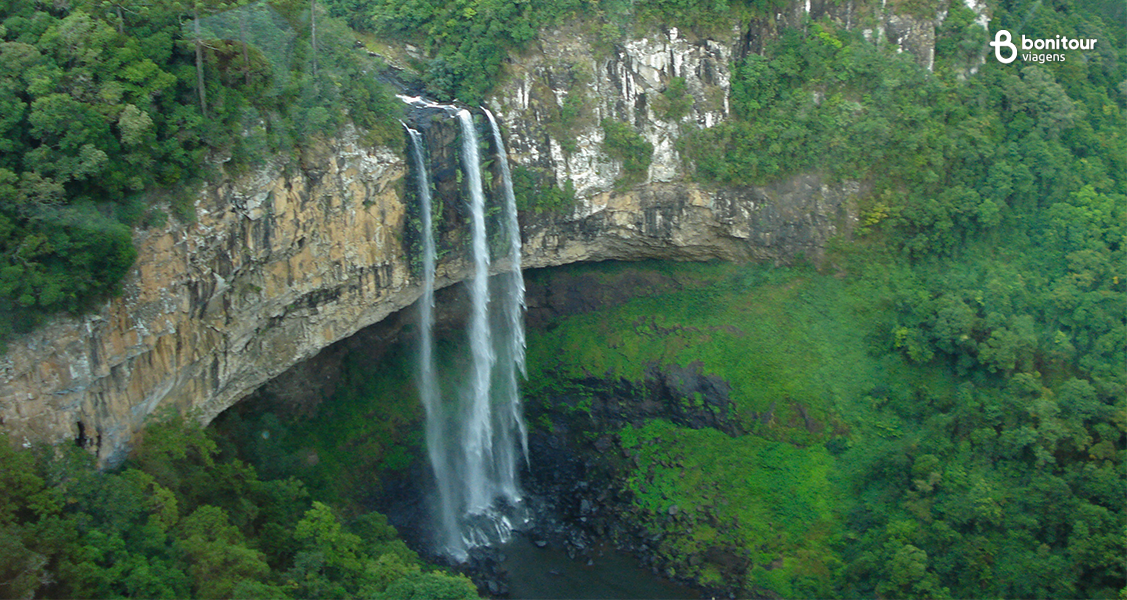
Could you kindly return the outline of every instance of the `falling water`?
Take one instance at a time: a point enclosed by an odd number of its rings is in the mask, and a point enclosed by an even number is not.
[[[416,167],[423,234],[423,294],[420,307],[419,393],[426,411],[428,455],[436,478],[437,499],[435,504],[438,550],[456,559],[465,560],[470,547],[506,542],[522,507],[517,475],[521,450],[527,461],[527,433],[522,420],[518,378],[524,373],[525,343],[523,319],[524,301],[519,225],[505,150],[494,117],[486,111],[492,127],[501,170],[501,188],[504,194],[503,233],[508,244],[508,269],[493,281],[493,294],[489,275],[491,266],[477,132],[470,112],[447,105],[439,105],[417,98],[401,97],[404,101],[421,108],[436,108],[455,115],[461,127],[463,168],[471,215],[471,248],[473,271],[469,286],[471,308],[468,327],[469,373],[452,379],[461,382],[459,394],[443,396],[435,363],[433,333],[434,320],[435,246],[423,138],[418,132],[408,128]]]
[[[493,482],[490,476],[493,457],[493,438],[491,390],[492,371],[496,360],[488,318],[490,258],[486,233],[484,194],[482,187],[477,137],[471,114],[463,109],[457,115],[461,126],[463,157],[470,197],[471,221],[471,243],[474,271],[471,287],[471,312],[469,326],[469,337],[471,356],[471,371],[468,408],[464,421],[464,440],[465,455],[464,476],[466,488],[466,512],[470,514],[483,514],[489,509],[493,501]]]
[[[457,520],[455,491],[451,474],[450,456],[433,349],[435,261],[436,255],[432,221],[432,205],[423,138],[419,132],[408,127],[416,173],[417,197],[420,207],[423,244],[423,295],[420,302],[420,331],[418,385],[420,397],[426,412],[426,437],[429,460],[434,471],[438,498],[436,509],[439,525],[439,544],[453,554],[464,553]]]
[[[525,375],[525,333],[524,328],[525,290],[521,266],[521,239],[516,204],[506,150],[500,130],[492,113],[485,110],[492,132],[501,173],[506,235],[508,239],[509,271],[499,276],[499,292],[500,318],[497,326],[499,363],[496,383],[498,400],[498,445],[497,471],[501,493],[514,504],[521,499],[516,479],[517,471],[517,441],[513,436],[519,436],[520,448],[527,461],[527,435],[522,416],[518,376]]]

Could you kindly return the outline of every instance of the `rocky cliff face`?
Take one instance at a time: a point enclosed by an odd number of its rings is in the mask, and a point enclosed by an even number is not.
[[[509,67],[508,79],[490,105],[506,123],[513,160],[556,178],[557,184],[569,179],[582,200],[613,190],[615,181],[622,173],[622,165],[600,150],[605,137],[600,124],[604,118],[632,124],[655,149],[646,181],[669,182],[684,179],[685,167],[674,142],[686,127],[709,127],[728,118],[732,62],[751,53],[759,53],[785,29],[806,27],[811,21],[826,18],[847,29],[861,29],[868,39],[891,43],[916,57],[921,66],[931,69],[934,63],[935,30],[946,17],[946,11],[908,13],[896,10],[900,3],[817,0],[794,1],[774,16],[733,25],[731,29],[708,37],[675,28],[656,30],[644,37],[628,40],[613,49],[601,49],[589,41],[590,35],[581,23],[542,32],[537,44]],[[679,79],[691,103],[687,111],[671,110],[668,94]],[[967,6],[980,15],[985,28],[985,4],[980,0],[965,0]],[[586,203],[580,212],[586,214],[599,210],[599,204]]]
[[[416,301],[422,291],[411,265],[407,170],[401,151],[361,147],[353,133],[305,152],[299,166],[265,165],[249,176],[228,179],[203,191],[196,201],[197,221],[138,233],[139,257],[121,295],[83,318],[61,318],[13,342],[0,361],[0,425],[15,442],[75,440],[109,463],[121,458],[149,415],[166,411],[193,414],[205,422],[295,364]],[[808,2],[772,23],[738,27],[717,38],[699,38],[671,29],[628,42],[612,51],[596,52],[570,29],[546,32],[540,44],[512,65],[512,74],[490,104],[503,120],[513,161],[559,185],[570,180],[577,192],[577,207],[571,214],[551,216],[522,215],[525,267],[555,266],[580,261],[660,258],[679,260],[790,260],[800,255],[818,258],[830,237],[849,234],[855,217],[851,200],[865,191],[857,183],[825,184],[815,173],[761,188],[713,189],[689,183],[674,143],[683,127],[708,127],[726,118],[731,59],[754,49],[782,25],[825,7]],[[630,122],[656,149],[645,182],[628,189],[614,187],[623,166],[602,151],[601,119]],[[444,235],[453,250],[438,264],[438,285],[447,286],[467,278],[473,267],[456,245],[464,227],[458,206],[449,205],[444,212]],[[692,106],[681,115],[663,109],[659,97],[675,77],[683,81]],[[454,157],[446,156],[445,177],[455,177]],[[852,20],[851,3],[831,7]]]
[[[270,165],[249,176],[206,189],[196,201],[197,223],[138,233],[139,258],[125,282],[123,295],[83,318],[62,318],[14,342],[0,361],[0,419],[15,441],[76,439],[110,461],[118,457],[148,415],[160,410],[193,411],[208,420],[256,386],[328,344],[412,301],[401,240],[405,210],[399,189],[404,173],[403,161],[387,149],[358,147],[352,135],[337,143],[307,152],[298,171],[289,175]]]
[[[148,416],[163,409],[195,414],[205,422],[266,382],[325,347],[413,303],[422,292],[418,280],[410,275],[409,259],[402,240],[406,213],[400,190],[405,171],[402,162],[387,151],[366,152],[344,142],[300,174],[265,176],[207,192],[198,204],[199,221],[191,226],[175,225],[141,239],[141,255],[121,297],[82,319],[61,319],[13,343],[0,364],[0,411],[4,427],[17,440],[78,441],[111,462],[121,457]],[[828,238],[851,226],[853,187],[824,186],[808,176],[771,189],[705,190],[686,184],[657,184],[595,198],[600,210],[583,217],[540,221],[526,228],[525,258],[528,267],[554,266],[578,261],[659,258],[699,260],[789,259],[799,253],[817,254]],[[439,285],[448,285],[470,276],[472,266],[456,255],[439,265]]]

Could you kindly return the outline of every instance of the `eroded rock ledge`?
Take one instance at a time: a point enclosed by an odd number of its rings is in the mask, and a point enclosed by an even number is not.
[[[403,161],[387,149],[364,149],[347,139],[305,159],[304,170],[291,174],[269,169],[205,192],[197,204],[198,220],[140,234],[140,256],[126,282],[124,294],[86,317],[61,319],[14,342],[0,362],[0,419],[14,441],[83,439],[104,460],[117,460],[148,416],[163,409],[196,414],[206,422],[262,384],[325,347],[413,303],[421,293],[418,279],[412,277],[402,234],[406,225],[402,180],[406,173]],[[582,216],[530,219],[524,226],[526,267],[547,267],[582,261],[660,258],[678,260],[788,260],[799,254],[817,256],[827,239],[850,228],[856,185],[827,186],[807,175],[775,187],[709,190],[690,184],[650,184],[620,192],[606,192],[585,200]],[[466,279],[472,267],[463,257],[453,256],[438,264],[440,287]]]

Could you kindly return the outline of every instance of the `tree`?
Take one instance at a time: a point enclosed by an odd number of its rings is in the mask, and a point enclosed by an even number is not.
[[[51,579],[47,570],[49,555],[35,548],[35,524],[58,513],[51,492],[45,488],[45,481],[35,473],[33,458],[30,452],[17,450],[12,447],[6,435],[0,435],[0,594],[7,598],[32,598],[40,586],[45,584]]]
[[[334,514],[331,508],[324,503],[315,501],[295,528],[295,538],[304,543],[307,551],[319,553],[323,558],[326,568],[337,571],[342,576],[355,575],[363,569],[360,553],[361,541],[360,537],[345,530]]]
[[[316,17],[317,7],[316,0],[310,0],[310,38],[312,57],[312,72],[315,82],[317,78],[317,47],[316,24]]]
[[[248,548],[242,535],[238,528],[230,524],[226,512],[216,506],[204,505],[183,519],[177,528],[179,538],[178,545],[185,552],[196,595],[201,598],[228,598],[243,581],[255,581],[264,577],[270,570],[262,552]]]
[[[22,538],[24,533],[21,528],[9,525],[0,525],[0,593],[6,598],[30,599],[35,597],[37,589],[50,582],[51,578],[47,570],[48,558],[26,546]]]
[[[453,576],[435,572],[427,573],[420,572],[408,575],[391,584],[379,597],[382,600],[430,600],[434,599],[453,600],[474,600],[479,598],[476,588],[470,580],[463,575]]]
[[[207,107],[206,88],[204,78],[203,44],[200,26],[200,2],[198,1],[193,4],[193,22],[195,61],[197,77],[196,87],[198,92],[201,112],[206,120],[208,114]]]

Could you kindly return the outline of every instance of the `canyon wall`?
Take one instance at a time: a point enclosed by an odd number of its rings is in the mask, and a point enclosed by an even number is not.
[[[0,428],[16,443],[77,441],[111,464],[120,460],[150,415],[190,414],[206,422],[265,383],[331,345],[413,303],[422,292],[409,253],[408,173],[402,149],[362,147],[355,132],[347,131],[336,140],[311,144],[297,163],[261,165],[248,175],[226,177],[198,193],[195,221],[136,232],[139,258],[124,283],[124,292],[83,317],[61,317],[13,341],[0,360]],[[537,45],[513,62],[499,92],[488,103],[502,120],[513,161],[561,186],[570,181],[578,199],[568,214],[522,214],[525,268],[601,260],[791,260],[799,256],[819,258],[829,238],[850,233],[856,215],[852,201],[866,190],[856,182],[828,184],[812,173],[764,187],[718,188],[690,183],[674,142],[684,127],[709,127],[727,118],[731,62],[811,9],[809,2],[770,24],[753,23],[707,39],[668,28],[600,54],[569,28],[545,32]],[[631,123],[656,149],[644,182],[628,187],[617,185],[623,166],[603,151],[601,119]],[[683,79],[693,104],[686,114],[665,118],[654,102],[674,77]],[[473,269],[463,252],[451,252],[438,264],[437,285],[448,286],[467,278]],[[559,115],[569,93],[581,96],[579,115],[560,126]],[[447,238],[458,239],[458,210],[445,218]],[[855,17],[848,3],[829,7],[851,19]],[[928,37],[904,34],[907,50]],[[933,31],[935,22],[917,19],[916,30]],[[858,22],[886,26],[895,17]]]

